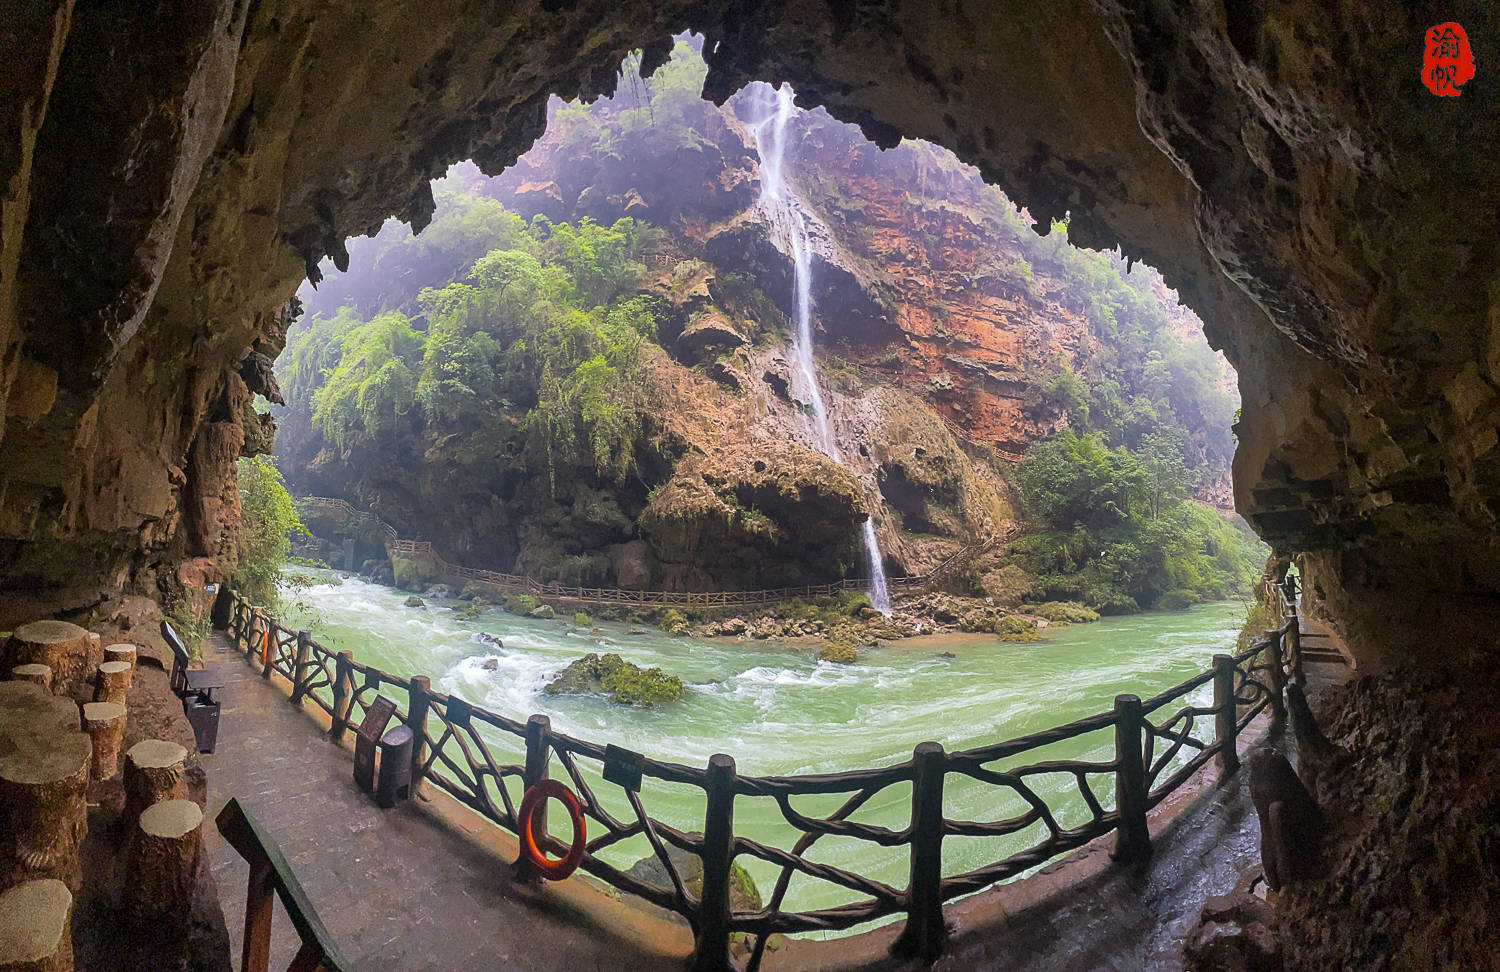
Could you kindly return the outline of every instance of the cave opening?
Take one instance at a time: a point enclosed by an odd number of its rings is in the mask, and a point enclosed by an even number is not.
[[[872,521],[866,544],[887,549],[880,566],[899,577],[923,573],[965,544],[986,544],[1021,516],[1016,470],[1028,445],[1068,429],[1118,453],[1117,466],[1151,463],[1158,483],[1230,515],[1230,425],[1238,404],[1232,368],[1203,341],[1201,324],[1151,268],[1070,245],[1064,220],[1035,231],[1030,217],[944,148],[914,140],[883,150],[818,108],[785,113],[773,171],[764,158],[763,83],[750,83],[716,106],[700,94],[708,70],[698,35],[680,35],[652,77],[641,76],[641,50],[623,60],[611,94],[588,103],[550,98],[545,133],[513,164],[492,177],[465,161],[432,183],[435,211],[419,234],[392,218],[374,235],[349,239],[297,291],[303,314],[278,361],[288,405],[274,411],[280,463],[296,492],[345,496],[476,566],[533,573],[544,581],[616,586],[621,569],[651,588],[672,576],[714,589],[869,575],[846,542],[832,561],[812,561],[778,538],[746,565],[743,549],[763,546],[767,529],[799,537],[827,497],[804,481],[795,502],[768,485],[796,465],[783,449],[742,466],[745,441],[789,440],[850,468]],[[714,489],[722,515],[739,529],[730,570],[695,549],[671,549],[677,522],[666,503],[690,483]],[[635,409],[637,424],[604,460],[566,438],[601,443],[576,370],[602,353],[611,395]],[[1156,581],[1090,599],[1144,607],[1205,597]],[[601,322],[568,347],[534,301],[556,302]],[[800,365],[794,255],[807,253],[808,355]],[[766,171],[788,180],[792,209],[766,204]],[[546,410],[571,409],[569,436],[536,427]],[[612,330],[607,318],[627,308],[647,321],[634,332]],[[691,396],[697,421],[652,406]],[[1113,555],[1103,543],[1069,554],[1075,564]],[[1053,585],[1037,598],[1081,598],[1080,588]],[[553,290],[539,289],[534,274],[554,274]],[[561,489],[554,457],[568,453]],[[704,458],[675,475],[686,453]]]
[[[607,91],[622,55],[648,37],[643,68],[671,57],[661,38],[690,27],[708,36],[706,92],[721,100],[753,79],[782,83],[891,148],[905,135],[948,146],[1045,225],[1065,220],[1070,241],[1148,260],[1204,319],[1211,339],[1239,369],[1243,398],[1234,463],[1234,504],[1282,557],[1301,552],[1311,609],[1343,635],[1369,680],[1342,705],[1336,734],[1370,772],[1357,796],[1377,866],[1340,856],[1333,879],[1388,922],[1333,915],[1304,929],[1327,965],[1360,964],[1381,951],[1428,948],[1453,965],[1482,954],[1489,927],[1478,921],[1456,937],[1437,930],[1458,905],[1394,886],[1416,870],[1461,857],[1475,875],[1493,873],[1469,836],[1488,819],[1489,787],[1466,787],[1448,768],[1486,766],[1483,726],[1495,724],[1473,688],[1490,684],[1500,576],[1495,523],[1500,372],[1494,306],[1496,200],[1485,146],[1500,138],[1500,120],[1482,71],[1461,97],[1436,98],[1417,78],[1424,11],[1386,1],[1351,12],[1304,4],[1239,12],[1118,1],[1074,5],[1041,18],[1016,2],[930,9],[896,4],[553,4],[502,11],[389,3],[376,14],[301,4],[194,3],[191,13],[58,1],[15,23],[0,102],[0,383],[6,398],[0,521],[7,557],[0,578],[7,627],[44,614],[85,618],[143,594],[168,598],[229,578],[238,556],[236,457],[270,438],[246,407],[286,340],[290,298],[309,268],[394,213],[420,225],[434,213],[429,181],[461,158],[498,173],[543,131],[549,98]],[[1367,821],[1422,818],[1430,813],[1442,853],[1422,855],[1410,833]],[[1476,38],[1494,34],[1496,12],[1468,7],[1458,14]],[[1487,885],[1433,874],[1410,884],[1483,895]],[[741,375],[713,360],[704,381],[733,384]],[[938,383],[933,400],[958,401],[962,388]],[[1404,779],[1445,780],[1414,797]]]

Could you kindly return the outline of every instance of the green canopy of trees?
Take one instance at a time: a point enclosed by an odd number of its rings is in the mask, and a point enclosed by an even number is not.
[[[313,430],[345,457],[358,449],[385,456],[407,455],[425,433],[474,432],[503,411],[521,411],[528,454],[554,478],[559,467],[581,466],[608,480],[620,481],[633,470],[635,441],[640,432],[646,344],[656,336],[657,314],[653,300],[637,293],[642,268],[637,259],[641,246],[656,231],[628,217],[606,227],[586,219],[575,225],[537,218],[527,225],[483,197],[455,193],[443,195],[438,217],[429,231],[442,239],[459,238],[484,253],[451,282],[419,291],[413,315],[390,309],[365,318],[356,306],[344,306],[330,318],[319,314],[293,331],[280,365],[292,410],[286,421],[291,435]]]
[[[1033,593],[1051,599],[1075,599],[1115,612],[1155,606],[1174,608],[1230,596],[1250,588],[1264,558],[1253,537],[1215,510],[1188,500],[1193,479],[1183,460],[1183,432],[1168,428],[1143,435],[1139,450],[1106,446],[1101,436],[1067,431],[1031,449],[1019,470],[1018,483],[1027,514],[1039,528],[1014,543],[1013,550],[1035,579]]]

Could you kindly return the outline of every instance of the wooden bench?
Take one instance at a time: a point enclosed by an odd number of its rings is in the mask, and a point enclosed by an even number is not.
[[[178,697],[185,699],[192,695],[199,695],[203,701],[214,702],[213,692],[224,685],[223,676],[214,670],[193,670],[189,668],[191,658],[183,642],[167,620],[163,620],[160,627],[162,636],[173,652],[173,663],[170,678],[171,688]]]
[[[160,625],[161,634],[173,652],[173,663],[170,678],[170,685],[173,691],[182,701],[185,714],[194,731],[197,750],[201,753],[212,753],[215,747],[220,709],[220,703],[212,694],[225,684],[223,675],[216,670],[193,670],[189,668],[191,658],[182,640],[165,618]]]

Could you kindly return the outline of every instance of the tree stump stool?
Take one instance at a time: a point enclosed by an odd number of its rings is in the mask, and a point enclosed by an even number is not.
[[[88,635],[85,656],[79,660],[78,669],[76,676],[80,685],[95,673],[100,664],[105,660],[103,647],[102,636],[92,631]]]
[[[126,662],[134,669],[137,662],[138,650],[136,645],[129,643],[119,643],[104,647],[104,656],[105,662]]]
[[[78,728],[77,708],[70,700],[45,694],[35,684],[24,682],[0,682],[0,746],[0,888],[34,879],[57,878],[75,890],[80,886],[77,849],[87,831],[86,791],[89,779],[91,742]]]
[[[94,702],[83,705],[83,725],[93,744],[90,766],[91,779],[95,782],[112,778],[118,770],[118,756],[126,724],[127,710],[123,704],[109,702]]]
[[[70,923],[73,897],[64,883],[53,878],[25,882],[0,895],[0,970],[20,972],[71,972],[74,968]]]
[[[157,935],[169,935],[175,929],[187,929],[199,853],[203,813],[195,801],[184,799],[175,799],[154,804],[141,813],[128,858],[131,879],[126,892],[125,910],[136,930]]]
[[[80,690],[87,675],[94,669],[86,666],[92,647],[91,633],[72,623],[53,620],[41,620],[22,625],[13,631],[10,646],[11,665],[33,663],[45,664],[53,670],[53,691],[59,694],[74,694]]]
[[[50,693],[53,676],[52,668],[44,664],[34,663],[15,665],[12,670],[12,676],[17,680],[34,683],[41,686],[43,690]]]
[[[181,799],[185,796],[184,774],[187,751],[182,745],[166,741],[151,739],[136,743],[126,754],[124,768],[125,806],[121,833],[133,833],[140,815],[149,807],[157,803]]]
[[[94,701],[126,704],[132,683],[133,669],[129,662],[122,661],[108,661],[99,665],[96,678]]]

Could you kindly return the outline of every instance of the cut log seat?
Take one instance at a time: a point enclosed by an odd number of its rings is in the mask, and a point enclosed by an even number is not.
[[[74,966],[70,924],[73,896],[63,882],[53,879],[40,879],[22,883],[0,894],[0,970],[7,972],[72,972]]]
[[[78,847],[87,830],[85,795],[88,787],[92,748],[89,737],[80,732],[77,708],[71,700],[46,694],[33,682],[0,682],[0,737],[6,744],[0,751],[0,887],[32,879],[58,878],[76,890],[79,886]]]
[[[93,641],[88,631],[71,623],[53,620],[39,620],[20,626],[12,634],[9,650],[10,665],[33,663],[46,664],[53,672],[53,690],[58,694],[74,694],[82,688],[87,676],[94,669],[86,667]]]

